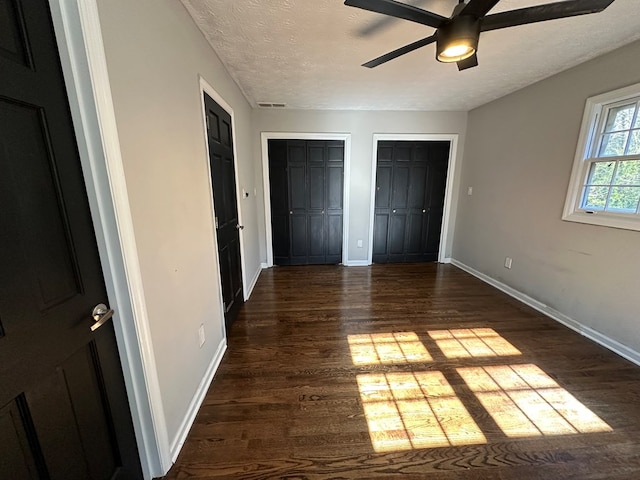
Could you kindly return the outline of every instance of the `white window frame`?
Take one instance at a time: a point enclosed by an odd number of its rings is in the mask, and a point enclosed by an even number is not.
[[[608,211],[592,210],[581,207],[583,191],[589,172],[592,163],[597,160],[607,160],[615,161],[635,159],[640,159],[640,155],[609,157],[596,157],[594,152],[598,145],[599,131],[606,120],[605,116],[609,109],[623,102],[634,99],[640,99],[640,83],[592,97],[587,99],[568,190],[562,217],[563,220],[610,227],[640,231],[640,211],[633,213],[619,213]]]

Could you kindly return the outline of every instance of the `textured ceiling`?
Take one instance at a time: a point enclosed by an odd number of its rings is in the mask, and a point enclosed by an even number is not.
[[[430,45],[373,69],[361,67],[364,62],[433,33],[433,28],[342,5],[344,0],[181,0],[253,107],[259,102],[285,103],[287,108],[302,109],[450,110],[468,110],[640,38],[640,0],[617,0],[603,13],[575,17],[487,32],[481,35],[478,53],[480,67],[459,72],[454,64],[442,64],[435,60],[435,45]],[[448,17],[458,0],[402,0]],[[547,3],[551,0],[502,0],[491,13]]]

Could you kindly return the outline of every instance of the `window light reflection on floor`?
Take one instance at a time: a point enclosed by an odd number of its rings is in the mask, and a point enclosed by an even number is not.
[[[396,373],[375,373],[358,375],[357,380],[373,447],[376,452],[384,452],[486,443],[485,437],[441,372],[400,372]]]
[[[428,334],[436,343],[445,356],[452,359],[457,358],[485,357],[508,356],[521,355],[521,352],[491,328],[475,328],[471,329],[462,329],[440,330],[429,331]]]
[[[456,369],[465,382],[507,437],[522,437],[548,435],[561,435],[583,433],[606,432],[613,430],[609,426],[557,383],[536,365],[508,365],[462,368]]]
[[[416,362],[428,362],[433,360],[425,347],[420,340],[417,334],[413,332],[397,332],[395,333],[384,333],[370,334],[348,335],[348,341],[351,354],[354,365],[397,364]]]

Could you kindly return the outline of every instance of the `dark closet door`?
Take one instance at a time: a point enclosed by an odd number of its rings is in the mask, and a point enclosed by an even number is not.
[[[420,142],[394,141],[378,141],[376,180],[373,253],[372,258],[373,263],[393,263],[435,261],[438,256],[450,144],[446,141]]]
[[[108,303],[86,193],[47,2],[43,0],[0,0],[0,378],[0,479],[138,479],[142,475],[112,322],[108,321],[92,332],[94,305]]]
[[[217,232],[218,252],[225,316],[225,323],[228,328],[237,316],[239,309],[243,302],[243,292],[241,258],[239,235],[239,230],[243,228],[238,221],[238,212],[233,148],[232,139],[232,127],[230,115],[205,93],[205,107],[207,122],[210,166],[211,170],[215,212],[215,220]]]
[[[339,264],[342,258],[344,141],[295,140],[269,140],[269,158],[274,265]]]

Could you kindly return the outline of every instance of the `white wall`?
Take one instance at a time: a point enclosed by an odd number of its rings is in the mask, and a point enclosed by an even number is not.
[[[98,5],[129,197],[161,393],[170,444],[175,444],[190,425],[184,424],[199,386],[216,361],[225,343],[217,261],[199,81],[200,74],[233,109],[235,115],[237,158],[240,184],[254,184],[255,160],[252,156],[250,129],[251,109],[239,90],[180,3],[174,0],[99,0]],[[247,278],[254,278],[260,270],[260,249],[257,237],[260,213],[256,208],[256,197],[240,201],[244,225],[244,256]],[[201,350],[198,345],[198,326],[204,325],[207,340]]]
[[[585,103],[588,97],[640,82],[640,43],[636,42],[481,107],[470,112],[462,175],[453,253],[455,259],[533,298],[581,324],[640,353],[640,297],[638,293],[640,258],[640,232],[565,222],[561,218]],[[506,255],[513,258],[513,267],[510,271],[503,267]],[[473,197],[466,196],[467,186],[473,186]]]
[[[348,261],[362,262],[367,260],[370,230],[371,186],[373,158],[373,134],[432,134],[459,134],[458,159],[462,157],[466,130],[467,112],[349,111],[257,110],[253,114],[252,132],[254,157],[260,158],[260,132],[331,133],[351,133],[351,167],[349,225]],[[458,181],[454,185],[454,198],[450,214],[455,217]],[[261,258],[266,261],[266,246],[261,242]],[[445,248],[447,258],[451,252],[451,241]],[[256,178],[262,178],[262,170],[255,170]],[[363,239],[363,248],[357,248],[358,239]],[[264,238],[264,223],[262,223],[260,238]],[[452,221],[449,231],[450,240],[454,225]],[[259,209],[264,209],[264,205],[260,202]]]

